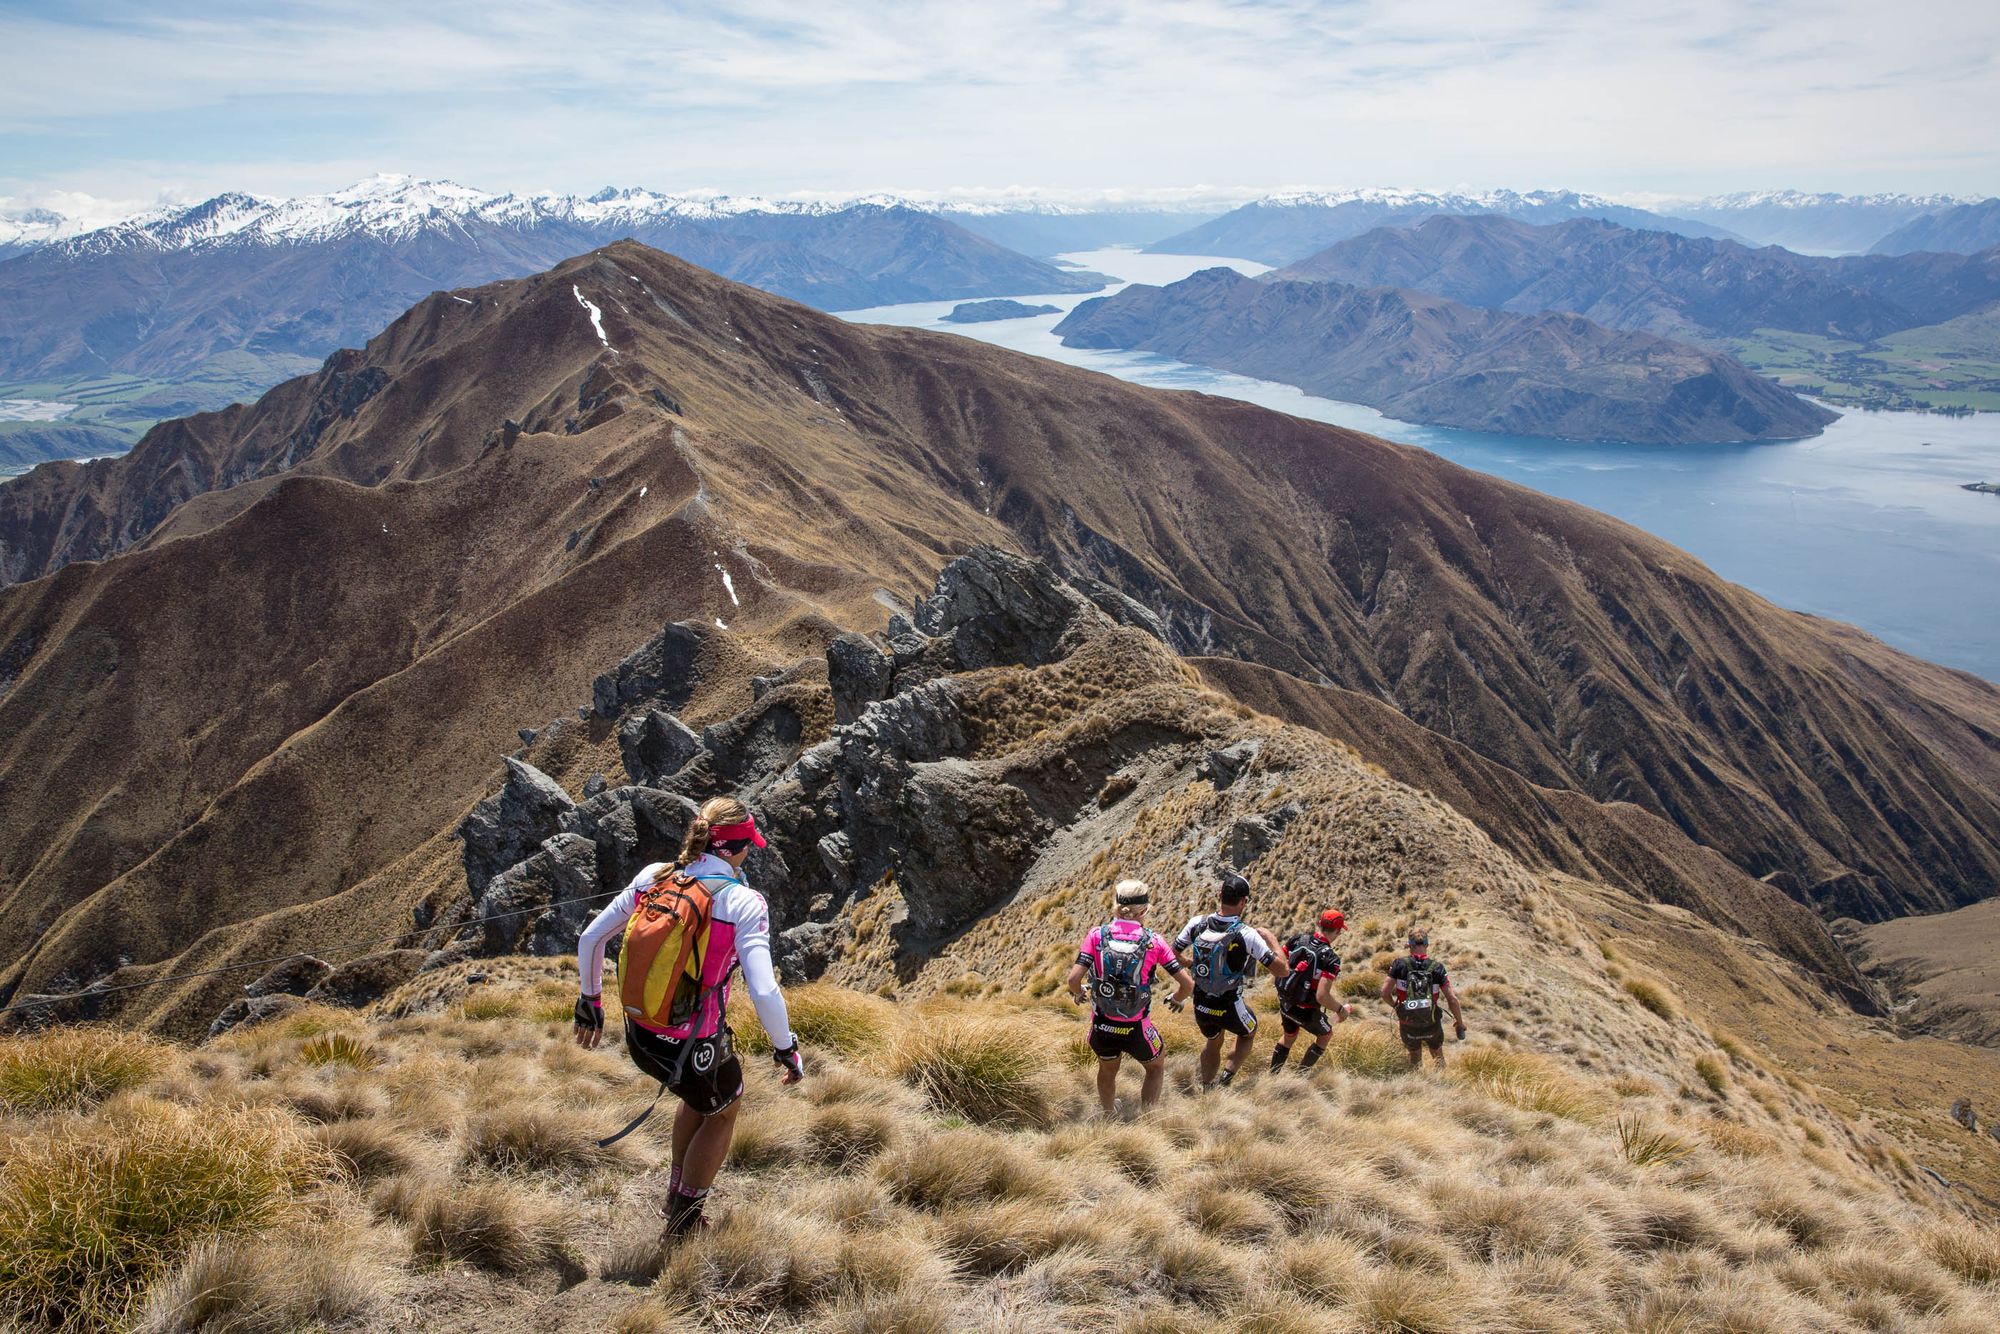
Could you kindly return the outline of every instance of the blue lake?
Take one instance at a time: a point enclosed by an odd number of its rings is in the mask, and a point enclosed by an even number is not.
[[[2000,480],[2000,413],[1954,419],[1930,414],[1849,412],[1817,438],[1790,443],[1714,446],[1583,444],[1407,424],[1362,406],[1309,396],[1296,388],[1140,353],[1064,348],[1051,332],[1061,314],[969,325],[938,323],[954,302],[926,302],[841,313],[851,321],[929,328],[966,336],[1160,388],[1204,391],[1416,445],[1453,461],[1614,515],[1686,549],[1720,574],[1783,606],[1852,623],[1907,652],[2000,681],[2000,496],[1966,492],[1962,483]],[[1246,260],[1156,255],[1118,249],[1066,255],[1065,259],[1128,282],[1165,283],[1218,264],[1255,274],[1265,267]],[[1024,302],[1070,308],[1088,296],[1022,296]]]

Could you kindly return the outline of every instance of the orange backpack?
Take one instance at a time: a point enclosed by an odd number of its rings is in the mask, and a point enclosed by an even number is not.
[[[657,1028],[680,1028],[694,1020],[709,989],[703,985],[703,971],[709,943],[713,895],[701,878],[670,869],[645,890],[626,926],[619,962],[620,996],[625,1014]],[[735,884],[733,877],[709,877]]]

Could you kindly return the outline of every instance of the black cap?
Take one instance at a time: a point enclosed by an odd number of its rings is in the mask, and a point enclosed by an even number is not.
[[[1219,899],[1225,904],[1242,902],[1250,896],[1251,888],[1247,879],[1234,871],[1223,871],[1220,882]]]

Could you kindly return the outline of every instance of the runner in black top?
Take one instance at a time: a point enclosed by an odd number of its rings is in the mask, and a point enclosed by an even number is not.
[[[1440,1001],[1450,1010],[1457,1040],[1463,1040],[1467,1033],[1459,1002],[1442,963],[1429,957],[1428,933],[1414,929],[1409,936],[1410,956],[1393,963],[1380,995],[1395,1013],[1411,1067],[1421,1066],[1424,1050],[1428,1048],[1440,1069],[1444,1066],[1444,1035]]]

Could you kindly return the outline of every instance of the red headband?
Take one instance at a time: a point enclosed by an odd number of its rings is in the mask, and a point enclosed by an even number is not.
[[[761,848],[766,847],[766,841],[757,828],[753,817],[737,824],[711,827],[710,838],[712,842],[719,841],[729,842],[747,840],[755,846]]]

